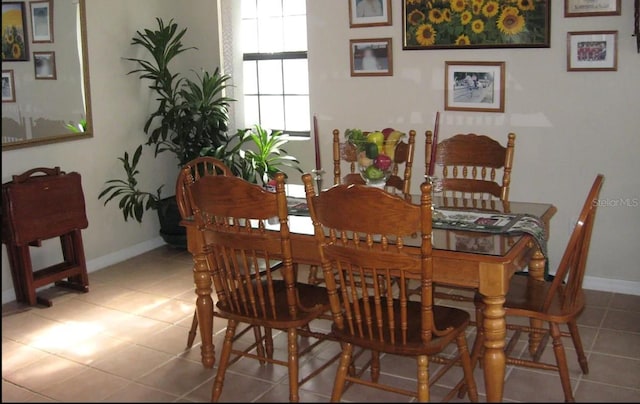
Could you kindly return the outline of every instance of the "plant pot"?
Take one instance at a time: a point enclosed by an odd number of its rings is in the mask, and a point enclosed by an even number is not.
[[[157,211],[160,223],[160,235],[166,243],[175,248],[183,249],[187,249],[186,228],[180,225],[181,217],[177,204],[175,196],[170,196],[159,201]]]

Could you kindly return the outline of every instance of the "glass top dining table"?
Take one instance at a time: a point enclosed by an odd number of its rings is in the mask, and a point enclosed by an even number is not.
[[[485,220],[478,222],[491,224],[493,220],[505,216],[521,217],[525,216],[537,218],[545,228],[545,234],[548,238],[549,221],[557,210],[551,203],[511,202],[504,204],[499,201],[486,206],[467,200],[457,200],[434,197],[433,260],[434,284],[471,288],[479,291],[485,303],[483,325],[486,337],[483,366],[487,402],[502,401],[506,363],[504,351],[506,332],[505,312],[503,305],[511,277],[514,273],[527,267],[529,276],[540,281],[544,280],[546,259],[536,238],[525,232],[500,232],[496,227],[484,231],[476,226],[471,230],[454,226],[437,227],[438,214],[449,214],[458,212],[463,215],[479,214],[483,218],[489,217],[490,221]],[[187,228],[188,248],[194,258],[194,277],[197,297],[196,304],[202,344],[201,349],[203,365],[208,368],[213,367],[215,360],[213,341],[213,304],[211,296],[212,286],[207,266],[205,238],[189,220],[181,222]],[[289,225],[294,263],[320,266],[320,258],[310,217],[304,208],[304,189],[301,185],[287,184],[286,189],[290,207]],[[535,350],[540,341],[540,337],[532,333],[529,340],[529,350]],[[420,239],[416,237],[416,247]],[[416,194],[413,201],[419,200]]]

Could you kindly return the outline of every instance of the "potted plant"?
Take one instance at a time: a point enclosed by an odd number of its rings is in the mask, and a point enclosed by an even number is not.
[[[204,71],[192,79],[170,70],[170,63],[180,54],[196,47],[185,47],[181,41],[188,29],[178,29],[178,25],[171,20],[166,25],[161,18],[157,18],[158,28],[154,30],[137,31],[130,44],[141,46],[148,51],[149,59],[125,58],[138,64],[129,74],[139,74],[140,78],[150,81],[149,88],[156,92],[158,107],[145,122],[144,132],[149,136],[145,144],[154,147],[156,157],[159,153],[168,152],[175,154],[178,168],[198,156],[203,148],[212,147],[216,148],[228,142],[227,132],[229,117],[229,103],[234,100],[223,95],[230,76],[221,74],[217,67],[212,74]],[[161,197],[162,185],[153,193],[140,190],[136,177],[139,173],[137,167],[142,151],[142,143],[130,158],[127,152],[120,158],[127,178],[108,180],[98,198],[105,198],[104,205],[117,198],[126,222],[130,217],[141,223],[145,210],[157,209],[161,224],[161,234],[167,242],[172,243],[175,237],[180,245],[184,244],[184,228],[178,225],[179,217],[175,203],[175,196]],[[170,223],[162,222],[168,218]]]

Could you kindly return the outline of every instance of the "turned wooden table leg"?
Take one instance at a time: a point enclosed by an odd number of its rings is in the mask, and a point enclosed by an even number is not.
[[[503,295],[499,297],[484,297],[485,308],[483,316],[483,327],[485,335],[483,365],[487,402],[498,402],[502,401],[504,386],[504,382],[506,367],[506,359],[504,350],[506,334],[505,312],[503,306],[505,299]]]
[[[546,259],[538,247],[536,250],[529,263],[529,275],[534,281],[545,282],[545,269]],[[535,332],[529,332],[529,344],[528,348],[531,356],[535,355],[542,339],[542,334]],[[542,328],[542,321],[534,319],[530,319],[530,326],[533,328]]]

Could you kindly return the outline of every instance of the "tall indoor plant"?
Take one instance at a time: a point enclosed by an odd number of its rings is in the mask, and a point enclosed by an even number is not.
[[[170,63],[180,54],[196,47],[185,47],[182,42],[187,29],[180,29],[172,19],[166,25],[162,19],[157,18],[158,27],[154,30],[148,29],[136,32],[130,44],[143,47],[147,52],[147,58],[125,58],[138,64],[129,74],[138,74],[140,79],[149,80],[149,88],[154,91],[158,105],[145,122],[144,131],[148,137],[145,144],[154,147],[155,156],[163,152],[169,152],[175,155],[178,167],[198,156],[203,148],[216,148],[228,141],[229,106],[232,99],[224,95],[230,76],[221,73],[217,67],[213,73],[206,71],[195,74],[195,80],[170,70]],[[178,226],[178,216],[175,208],[175,196],[161,198],[162,185],[154,192],[147,192],[140,189],[137,179],[139,172],[137,168],[143,147],[142,143],[131,156],[126,152],[120,158],[127,178],[108,180],[98,199],[105,198],[105,206],[109,201],[117,199],[125,220],[132,218],[141,223],[145,210],[157,209],[161,222],[161,235],[170,243],[172,238],[184,239],[184,228]],[[163,220],[174,211],[172,220],[166,225]]]

